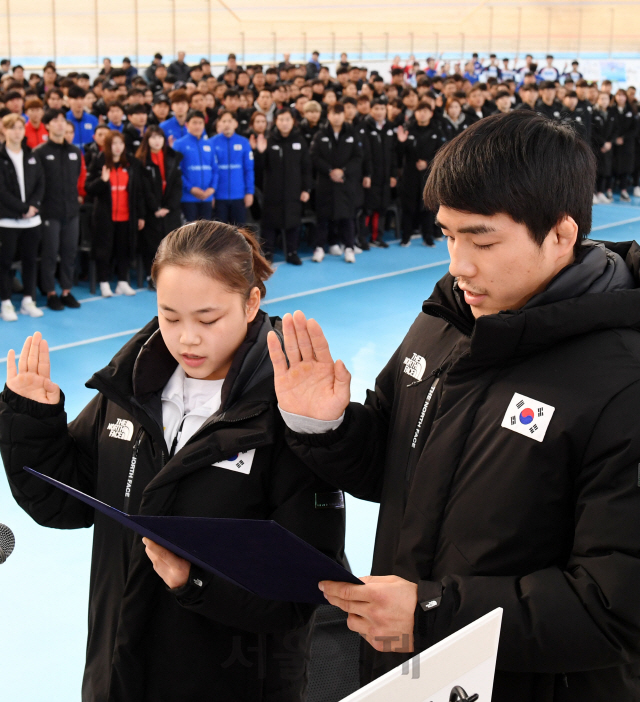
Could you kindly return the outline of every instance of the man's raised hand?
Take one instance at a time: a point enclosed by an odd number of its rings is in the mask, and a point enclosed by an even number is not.
[[[276,333],[271,332],[268,337],[268,346],[274,369],[275,388],[280,408],[290,413],[327,421],[340,418],[350,401],[350,384],[351,376],[343,362],[339,360],[334,363],[325,337],[319,324],[313,319],[307,320],[302,311],[296,311],[294,315],[286,314],[283,319],[284,344],[286,352],[286,358]]]
[[[15,352],[12,348],[7,355],[7,387],[15,393],[23,397],[45,404],[58,404],[60,400],[60,387],[50,380],[50,364],[48,344],[39,331],[32,336],[26,338],[17,367],[16,363]]]

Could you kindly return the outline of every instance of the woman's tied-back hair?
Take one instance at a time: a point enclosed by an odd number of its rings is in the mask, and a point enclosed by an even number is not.
[[[593,189],[596,175],[596,159],[589,144],[578,134],[571,124],[554,121],[526,110],[519,110],[502,115],[487,117],[468,128],[440,149],[431,164],[431,169],[424,191],[424,200],[427,208],[436,213],[440,205],[459,211],[487,216],[503,213],[509,215],[514,221],[525,225],[534,241],[541,247],[550,230],[566,216],[572,217],[578,226],[577,249],[591,230]]]
[[[258,287],[262,299],[267,295],[264,283],[274,272],[262,253],[258,242],[255,237],[249,230],[216,221],[200,220],[183,226],[173,231],[162,240],[153,262],[151,273],[152,280],[156,283],[161,269],[168,265],[199,269],[208,276],[222,283],[230,290],[238,293],[248,299],[253,288]]]

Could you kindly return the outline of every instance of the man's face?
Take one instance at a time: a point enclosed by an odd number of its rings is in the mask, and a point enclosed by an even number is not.
[[[233,71],[227,71],[224,75],[224,82],[228,84],[229,85],[235,85],[236,81],[236,73]]]
[[[110,130],[102,128],[95,131],[93,139],[101,150],[104,145],[105,139]]]
[[[360,115],[367,115],[371,112],[370,106],[370,102],[366,101],[361,101],[357,103],[357,110]]]
[[[104,88],[103,91],[102,97],[105,103],[109,104],[108,103],[116,99],[117,94],[115,90],[113,90],[110,88]]]
[[[349,79],[349,74],[347,73],[341,73],[337,75],[337,79],[340,84],[341,84],[343,88],[347,83]]]
[[[166,67],[164,65],[160,65],[156,68],[155,72],[155,76],[158,80],[163,81],[166,77],[168,72]]]
[[[33,125],[37,127],[41,123],[44,113],[44,109],[40,107],[29,108],[26,113],[30,121]]]
[[[537,103],[538,95],[537,91],[530,90],[522,92],[522,98],[525,103],[533,107]]]
[[[563,103],[566,108],[572,112],[576,109],[578,101],[577,97],[565,96]]]
[[[293,128],[294,124],[293,117],[287,113],[283,113],[276,118],[276,126],[279,131],[283,137],[287,137],[291,132]]]
[[[116,125],[121,125],[123,118],[123,111],[119,108],[113,107],[108,110],[107,117],[108,121]]]
[[[16,114],[22,114],[23,107],[24,101],[22,98],[16,97],[6,102],[6,106],[9,111]]]
[[[358,112],[357,107],[350,103],[345,103],[344,108],[345,122],[352,123],[356,116]]]
[[[481,90],[477,90],[471,92],[468,97],[468,102],[471,107],[476,110],[480,109],[484,103],[484,96]]]
[[[140,129],[144,128],[147,122],[147,114],[143,112],[137,113],[137,112],[129,115],[129,121],[135,128]]]
[[[230,114],[226,114],[218,120],[218,131],[223,133],[227,137],[231,137],[234,133],[237,126],[237,122]]]
[[[254,74],[253,79],[253,84],[255,88],[259,90],[259,89],[263,87],[265,83],[265,76],[262,72]]]
[[[283,103],[286,98],[286,93],[280,86],[273,91],[273,95],[274,101],[278,104],[279,104]]]
[[[83,112],[84,106],[84,98],[77,97],[75,98],[69,97],[68,100],[69,106],[72,111],[74,115],[79,116]]]
[[[533,240],[525,225],[517,223],[505,213],[487,216],[457,211],[441,205],[437,214],[437,221],[447,239],[448,250],[451,258],[449,272],[457,281],[475,318],[508,310],[518,310],[536,294],[544,290],[552,278],[573,260],[573,246],[576,240],[577,228],[573,219],[566,218],[569,227],[574,227],[574,237],[560,237],[553,228],[540,248]]]
[[[555,88],[545,88],[540,90],[540,94],[541,98],[545,104],[550,105],[552,104],[555,98],[556,92]]]
[[[508,96],[504,96],[499,98],[496,102],[497,109],[501,112],[509,112],[511,108],[511,101]]]
[[[45,82],[46,82],[50,84],[54,82],[56,77],[56,71],[52,68],[50,67],[44,70],[44,76]]]
[[[165,121],[168,117],[170,109],[169,105],[164,102],[153,105],[152,110],[154,114],[159,121]]]
[[[357,88],[355,84],[353,83],[349,83],[345,88],[343,91],[344,96],[356,98],[357,96]]]
[[[263,111],[267,111],[270,109],[273,102],[273,97],[270,91],[261,91],[257,100],[258,105]]]
[[[62,99],[57,93],[50,95],[47,99],[47,104],[49,108],[54,109],[62,109]]]
[[[339,131],[344,123],[345,119],[345,115],[344,112],[330,112],[328,115],[328,120],[332,127],[335,131]]]
[[[185,58],[185,52],[181,51],[179,52],[178,53],[178,61],[183,62],[184,62]]]
[[[189,133],[199,139],[201,138],[204,132],[205,128],[205,123],[203,119],[198,117],[194,117],[190,119],[186,126]]]
[[[67,120],[63,115],[59,115],[51,120],[49,122],[47,126],[50,136],[60,139],[60,138],[64,138],[65,130],[67,126]]]
[[[172,103],[171,107],[173,111],[176,118],[181,119],[185,118],[189,108],[189,103],[185,101],[181,101]]]
[[[371,109],[371,115],[375,121],[379,123],[384,121],[386,117],[386,110],[385,106],[381,104],[376,104]]]
[[[205,101],[204,94],[197,92],[192,95],[190,104],[191,108],[195,110],[204,112],[206,106]]]

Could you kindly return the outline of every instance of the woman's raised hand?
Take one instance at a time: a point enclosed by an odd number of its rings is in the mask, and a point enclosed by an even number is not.
[[[29,336],[25,341],[17,367],[16,362],[15,352],[12,348],[7,355],[7,387],[15,393],[23,397],[45,404],[58,404],[60,400],[60,387],[50,380],[50,361],[48,344],[42,337],[41,332],[36,332],[33,337]]]
[[[287,412],[322,420],[334,420],[340,417],[350,402],[350,384],[351,376],[343,362],[339,360],[334,363],[325,337],[319,324],[313,319],[307,320],[302,311],[296,311],[294,315],[286,314],[283,319],[284,345],[286,352],[286,358],[276,333],[271,332],[268,337],[269,350],[274,369],[275,388],[280,408]]]

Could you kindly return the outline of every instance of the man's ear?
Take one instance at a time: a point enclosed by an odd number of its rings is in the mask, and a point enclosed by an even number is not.
[[[553,231],[554,235],[554,243],[557,247],[557,253],[559,258],[572,254],[578,237],[578,228],[577,224],[573,218],[569,216],[565,216],[556,224]]]

